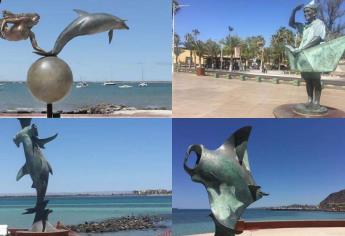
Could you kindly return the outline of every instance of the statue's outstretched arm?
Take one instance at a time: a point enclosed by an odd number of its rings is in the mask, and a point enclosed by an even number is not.
[[[304,4],[300,5],[293,9],[292,13],[290,17],[289,24],[289,26],[295,29],[297,28],[297,24],[298,24],[295,20],[296,12],[302,9],[304,5],[302,5]]]
[[[36,40],[35,35],[31,30],[29,34],[29,35],[32,46],[36,51],[43,52],[45,53],[45,50],[44,50],[38,46],[38,44]]]

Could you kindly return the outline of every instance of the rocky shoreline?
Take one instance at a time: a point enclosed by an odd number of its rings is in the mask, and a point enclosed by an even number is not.
[[[161,216],[125,216],[127,217],[115,218],[108,219],[98,222],[85,222],[81,224],[73,225],[67,225],[66,227],[78,233],[97,233],[116,232],[120,231],[139,230],[145,230],[149,229],[152,230],[156,230],[168,227],[159,223],[167,219]]]
[[[139,109],[137,108],[124,105],[110,104],[96,104],[98,105],[85,106],[69,111],[65,111],[59,110],[55,113],[64,114],[113,114],[117,112],[129,111],[148,110],[146,111],[161,110],[169,110],[165,107],[151,107],[141,108]],[[10,110],[6,110],[1,112],[3,113],[7,113],[11,114],[13,113],[24,114],[28,114],[37,113],[46,114],[46,110],[40,110],[28,108],[20,108],[22,109]]]

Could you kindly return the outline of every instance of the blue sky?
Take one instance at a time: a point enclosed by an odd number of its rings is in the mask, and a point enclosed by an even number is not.
[[[209,0],[180,0],[180,4],[185,5],[191,5],[188,7],[183,7],[176,17],[175,24],[177,33],[182,37],[187,33],[196,28],[200,31],[200,39],[204,40],[211,39],[218,41],[228,35],[228,26],[234,27],[233,35],[237,35],[243,38],[250,36],[262,35],[265,37],[267,46],[269,45],[272,35],[282,26],[288,27],[288,23],[291,12],[293,8],[300,4],[305,4],[311,1],[295,0],[263,0],[259,1],[249,0],[232,1],[226,0],[219,0],[215,1]],[[297,13],[297,20],[304,22],[303,12]]]
[[[138,189],[159,188],[171,189],[171,119],[62,119],[58,120],[34,119],[33,122],[38,126],[40,138],[45,138],[58,133],[58,137],[53,141],[47,144],[43,152],[53,169],[48,188],[48,192],[73,192],[96,191],[122,191]],[[19,121],[15,119],[1,119],[0,124],[0,142],[1,152],[0,159],[1,163],[0,168],[0,194],[7,193],[30,193],[34,191],[31,187],[32,182],[29,176],[24,176],[20,181],[16,182],[16,175],[25,162],[23,147],[17,148],[12,139],[20,129]]]
[[[191,181],[190,176],[186,174],[183,168],[183,159],[188,146],[192,144],[204,144],[207,149],[215,149],[219,146],[235,131],[239,128],[249,125],[253,127],[248,146],[249,159],[252,172],[257,184],[262,186],[262,190],[271,194],[261,199],[251,206],[255,207],[284,205],[296,203],[309,204],[317,204],[331,193],[345,188],[345,173],[344,169],[345,163],[344,153],[345,141],[345,120],[341,119],[321,120],[313,120],[239,119],[173,119],[173,208],[199,208],[208,209],[209,207],[206,191],[202,185]]]
[[[146,1],[138,0],[36,0],[5,0],[0,5],[1,11],[5,9],[17,13],[38,12],[41,17],[40,22],[33,29],[39,44],[42,48],[48,51],[52,49],[57,38],[64,28],[78,17],[72,9],[81,9],[91,13],[100,12],[109,13],[126,20],[130,30],[124,30],[114,31],[113,43],[109,45],[107,32],[89,36],[84,36],[76,38],[69,43],[58,56],[69,64],[73,71],[75,80],[101,81],[114,80],[141,80],[141,63],[143,64],[145,80],[171,80],[171,47],[172,33],[171,4],[171,0],[150,0]],[[0,39],[1,62],[0,67],[0,80],[26,80],[26,74],[31,64],[39,58],[33,51],[29,41],[10,42]]]

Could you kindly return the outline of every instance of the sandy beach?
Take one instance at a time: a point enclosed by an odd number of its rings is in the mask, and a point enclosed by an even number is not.
[[[295,103],[304,103],[307,97],[304,85],[298,86],[283,83],[279,84],[275,84],[267,82],[243,81],[236,79],[215,78],[211,76],[198,76],[188,73],[174,73],[173,88],[173,117],[180,118],[188,117],[203,118],[274,118],[273,111],[276,107],[284,104]],[[322,93],[321,104],[327,106],[336,108],[341,110],[345,110],[345,93],[343,89],[329,88],[325,88]]]
[[[273,229],[257,230],[245,231],[241,234],[239,235],[244,236],[312,236],[341,236],[345,235],[345,228],[287,228],[285,229]],[[214,233],[210,233],[206,234],[202,234],[192,235],[195,236],[214,236]]]

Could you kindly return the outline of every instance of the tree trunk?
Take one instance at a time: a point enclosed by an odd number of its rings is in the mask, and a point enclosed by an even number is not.
[[[231,54],[230,60],[229,71],[231,72],[232,71],[233,63],[233,54]]]
[[[189,68],[190,69],[191,69],[192,61],[192,49],[190,52]]]

